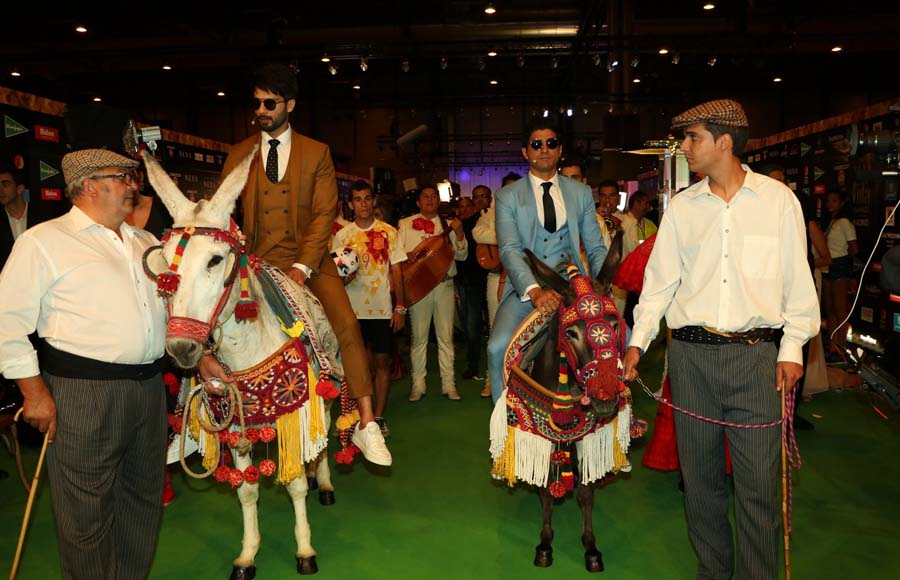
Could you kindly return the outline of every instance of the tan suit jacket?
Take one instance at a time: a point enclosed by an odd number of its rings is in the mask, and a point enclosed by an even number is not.
[[[291,129],[291,152],[286,176],[290,184],[291,223],[295,226],[294,239],[300,244],[295,262],[308,266],[315,273],[321,271],[336,274],[336,269],[329,255],[329,243],[332,229],[336,216],[338,195],[333,162],[327,145],[304,136]],[[252,162],[247,184],[241,194],[244,216],[242,229],[254,253],[261,253],[258,240],[260,225],[256,215],[257,205],[257,185],[260,181],[260,176],[265,177],[265,164],[260,152]],[[258,133],[232,147],[223,169],[223,176],[227,174],[251,152],[254,145],[260,142],[261,137]]]

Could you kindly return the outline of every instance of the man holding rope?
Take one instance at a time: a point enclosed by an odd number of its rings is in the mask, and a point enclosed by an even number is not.
[[[657,333],[664,314],[674,339],[668,351],[673,403],[697,415],[714,419],[726,425],[702,421],[682,413],[674,413],[679,455],[685,484],[685,504],[688,533],[699,560],[697,579],[730,579],[735,573],[735,550],[728,515],[729,502],[725,474],[724,434],[728,436],[733,461],[737,535],[737,578],[777,578],[779,517],[778,476],[780,429],[775,427],[750,429],[727,425],[778,423],[781,406],[781,390],[791,390],[803,373],[801,347],[820,329],[818,302],[807,262],[804,224],[799,201],[785,185],[753,172],[739,161],[748,137],[748,120],[739,102],[719,99],[699,105],[672,119],[672,129],[683,129],[685,137],[681,145],[691,170],[708,176],[674,198],[663,217],[655,246],[646,270],[640,302],[634,311],[635,324],[624,363],[625,380],[635,380],[637,362]]]

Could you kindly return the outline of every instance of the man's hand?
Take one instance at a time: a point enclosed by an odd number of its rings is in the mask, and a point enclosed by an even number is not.
[[[307,278],[306,273],[302,270],[293,266],[287,273],[288,277],[302,287],[305,286],[305,282]]]
[[[214,356],[208,354],[204,354],[199,361],[197,369],[202,379],[206,381],[212,378],[216,378],[226,383],[234,383],[235,379],[219,362]]]
[[[625,381],[630,382],[636,379],[639,374],[636,368],[641,355],[640,349],[636,347],[628,347],[624,360],[624,366],[623,377]]]
[[[784,387],[788,393],[795,386],[797,382],[803,375],[804,371],[802,365],[787,361],[777,362],[776,371],[776,389],[780,391]]]
[[[396,333],[403,329],[405,325],[405,315],[402,315],[396,312],[393,312],[390,325],[393,332]]]
[[[558,308],[560,299],[558,294],[552,290],[543,290],[539,288],[533,288],[528,293],[531,301],[534,308],[546,315],[551,314]]]
[[[456,236],[457,242],[462,242],[465,238],[465,236],[461,222],[459,219],[454,219],[448,223],[449,227],[455,232]]]
[[[50,444],[54,441],[57,428],[57,409],[53,398],[42,377],[38,374],[37,376],[24,379],[18,379],[17,383],[24,397],[23,414],[25,421],[43,433],[47,433]]]

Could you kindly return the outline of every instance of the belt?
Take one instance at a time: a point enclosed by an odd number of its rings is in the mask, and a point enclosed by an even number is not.
[[[126,364],[105,362],[83,357],[57,349],[41,339],[41,367],[47,372],[58,377],[95,380],[120,380],[124,379],[139,380],[145,380],[153,377],[161,372],[161,359],[147,364]]]
[[[780,329],[766,328],[757,328],[742,332],[725,332],[702,326],[688,326],[672,330],[673,339],[691,343],[714,345],[737,344],[754,344],[760,342],[774,342]]]

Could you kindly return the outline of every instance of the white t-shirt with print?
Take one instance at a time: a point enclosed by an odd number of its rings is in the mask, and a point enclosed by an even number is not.
[[[355,278],[345,287],[357,319],[390,319],[393,311],[390,294],[390,266],[407,260],[406,252],[398,237],[397,230],[388,224],[376,219],[369,228],[363,229],[354,223],[350,223],[338,231],[332,238],[332,251],[345,247],[352,247],[356,252],[359,259],[359,268]]]

